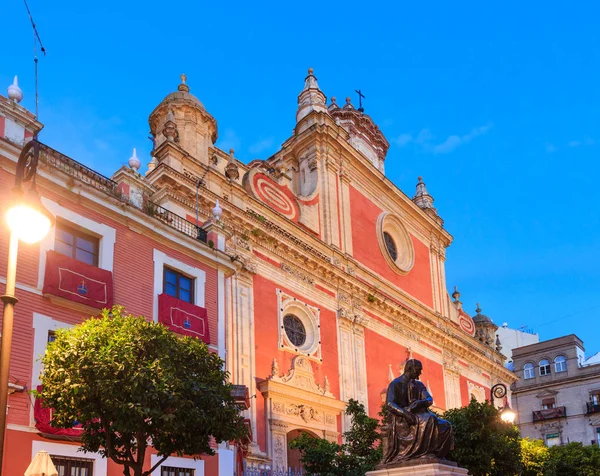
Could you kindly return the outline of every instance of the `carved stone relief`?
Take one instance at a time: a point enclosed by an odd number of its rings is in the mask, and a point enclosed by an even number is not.
[[[325,378],[323,387],[316,383],[311,363],[305,356],[295,356],[292,362],[292,367],[289,373],[283,376],[276,376],[272,375],[267,379],[277,382],[287,383],[290,386],[302,389],[320,395],[335,397],[330,391],[329,379]]]
[[[301,281],[314,287],[315,282],[313,277],[309,275],[304,273],[297,269],[287,264],[282,262],[280,265],[281,269],[292,276]]]

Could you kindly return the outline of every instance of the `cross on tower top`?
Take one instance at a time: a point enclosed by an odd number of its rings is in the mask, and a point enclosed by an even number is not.
[[[363,112],[364,112],[364,108],[362,106],[362,99],[366,98],[365,97],[362,93],[360,89],[354,91],[359,95],[359,106],[358,111]]]

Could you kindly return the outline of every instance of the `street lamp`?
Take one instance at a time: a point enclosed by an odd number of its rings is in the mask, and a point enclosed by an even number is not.
[[[498,383],[491,388],[492,405],[494,405],[494,398],[502,399],[506,396],[507,392],[507,388],[505,384],[501,383]],[[516,417],[516,413],[511,409],[509,404],[507,400],[506,404],[500,412],[500,416],[503,421],[510,424],[514,423]]]
[[[6,217],[10,232],[10,239],[5,294],[0,297],[4,305],[3,309],[2,330],[0,353],[0,474],[2,473],[8,397],[8,385],[14,314],[14,306],[18,301],[15,294],[16,270],[19,238],[29,244],[37,243],[45,237],[54,221],[52,214],[45,209],[35,188],[35,179],[39,156],[39,143],[35,138],[24,146],[18,160],[15,177],[15,184]],[[31,186],[26,192],[23,188],[23,184],[31,181]]]

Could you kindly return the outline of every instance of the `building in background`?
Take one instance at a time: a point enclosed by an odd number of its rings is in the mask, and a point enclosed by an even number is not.
[[[513,361],[512,356],[512,352],[515,348],[534,344],[539,342],[539,334],[525,328],[517,329],[508,328],[508,323],[505,322],[497,329],[496,334],[501,344],[501,352],[507,359],[506,364],[508,368],[512,370],[512,365]]]
[[[514,410],[518,412],[517,422],[524,437],[543,439],[549,447],[576,441],[585,444],[600,444],[600,353],[585,360],[583,342],[576,336],[572,334],[565,336],[513,349],[513,357],[514,369],[519,378],[512,386],[512,405]]]
[[[146,172],[139,174],[140,160],[134,157],[109,179],[43,145],[39,183],[44,202],[67,228],[55,230],[43,245],[21,250],[18,280],[20,327],[14,335],[23,342],[23,352],[13,356],[10,375],[17,386],[30,388],[36,384],[40,369],[34,357],[44,351],[48,325],[73,325],[97,310],[93,307],[48,291],[45,278],[50,256],[63,257],[68,248],[65,243],[81,234],[98,250],[98,260],[86,265],[108,272],[113,283],[111,299],[133,313],[161,320],[160,305],[172,272],[186,281],[183,297],[206,314],[212,348],[224,357],[233,383],[250,388],[250,406],[246,413],[253,438],[244,455],[249,463],[280,467],[299,466],[299,455],[287,445],[300,431],[337,441],[350,424],[342,411],[350,397],[362,402],[373,417],[381,410],[382,394],[408,358],[419,358],[425,366],[421,379],[433,395],[435,408],[441,411],[467,404],[472,397],[485,401],[493,384],[514,382],[495,341],[496,325],[479,311],[474,320],[463,310],[458,291],[449,297],[445,279],[446,249],[452,241],[421,178],[411,199],[384,176],[388,142],[371,117],[347,101],[342,105],[327,101],[310,69],[298,98],[294,133],[271,158],[244,163],[216,146],[217,121],[191,92],[184,76],[177,90],[165,96],[148,118],[155,145]],[[3,99],[0,103],[0,154],[3,201],[8,194],[20,148],[41,125],[23,107]],[[9,421],[15,447],[7,449],[25,463],[42,445],[75,448],[71,443],[47,439],[39,428],[32,403],[24,392],[10,397]],[[216,456],[197,464],[194,475],[231,475],[234,449],[223,445]],[[95,458],[94,476],[114,476],[114,469]],[[1,228],[0,274],[6,267],[7,231]],[[24,463],[11,461],[17,475]],[[68,258],[77,261],[76,245]],[[184,459],[177,459],[172,466],[184,465]]]

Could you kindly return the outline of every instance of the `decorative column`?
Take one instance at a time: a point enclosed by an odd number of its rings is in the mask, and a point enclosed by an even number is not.
[[[269,426],[271,437],[266,439],[273,445],[269,452],[271,455],[273,464],[273,468],[275,471],[282,470],[287,470],[287,441],[288,425],[285,421],[270,419]]]
[[[460,370],[458,366],[457,357],[449,351],[444,351],[443,356],[444,387],[446,399],[446,409],[458,408],[462,406],[462,402],[460,390]]]
[[[252,397],[256,391],[255,377],[254,310],[253,274],[248,268],[253,269],[253,265],[249,264],[228,279],[227,288],[227,298],[229,318],[228,347],[228,367],[233,383],[247,386]],[[260,449],[257,443],[256,410],[256,398],[250,398],[250,409],[245,411],[245,417],[249,419],[252,432],[253,439],[248,448],[250,461],[254,455],[259,460],[264,460],[266,456]]]
[[[338,314],[338,338],[340,377],[340,400],[347,402],[351,397],[368,407],[368,402],[364,327],[366,323],[366,318],[362,312],[362,303],[356,300],[351,301],[344,292],[340,292],[338,296],[339,305]],[[344,414],[342,421],[342,431],[347,431],[350,427],[350,418]]]

